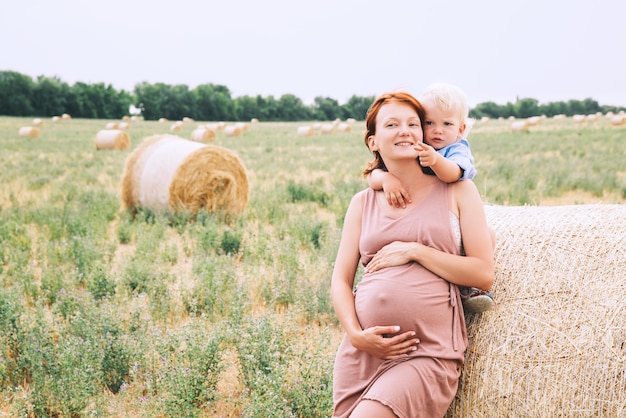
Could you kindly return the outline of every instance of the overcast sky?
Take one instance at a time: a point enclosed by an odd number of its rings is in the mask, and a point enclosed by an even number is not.
[[[0,0],[0,70],[12,70],[31,76],[58,77],[69,84],[102,82],[131,92],[137,82],[183,84],[192,89],[200,84],[221,84],[229,88],[233,97],[293,94],[309,105],[316,96],[331,97],[343,104],[351,95],[368,96],[402,88],[416,94],[433,82],[444,81],[463,87],[472,105],[490,100],[502,105],[520,98],[534,98],[542,102],[593,99],[604,105],[626,106],[626,1],[622,0],[304,0]]]

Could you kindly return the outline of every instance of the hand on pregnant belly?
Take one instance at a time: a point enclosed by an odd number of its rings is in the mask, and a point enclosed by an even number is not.
[[[364,351],[375,357],[386,360],[390,360],[402,357],[416,350],[416,347],[419,341],[414,331],[409,331],[398,333],[400,330],[400,326],[374,326],[363,330],[359,333],[350,337],[350,341],[355,348],[359,350]]]
[[[411,250],[414,250],[418,243],[414,242],[409,242],[395,241],[381,248],[370,261],[365,268],[365,272],[371,273],[387,267],[403,265],[413,261],[410,257]]]

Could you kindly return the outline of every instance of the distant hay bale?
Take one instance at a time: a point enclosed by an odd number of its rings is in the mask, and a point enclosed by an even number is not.
[[[485,206],[488,223],[494,228],[497,238],[495,254],[496,278],[492,291],[495,301],[494,310],[467,316],[469,345],[456,398],[446,417],[581,417],[585,416],[624,417],[626,408],[626,205],[595,204],[545,207],[527,206],[521,207]]]
[[[126,149],[130,147],[130,140],[129,135],[125,132],[121,130],[109,129],[99,130],[94,139],[96,150],[121,150]]]
[[[127,122],[120,122],[118,126],[118,129],[121,129],[126,130],[130,129],[130,124]]]
[[[51,119],[53,123],[56,123],[61,121],[61,118],[58,116],[53,116]]]
[[[351,132],[351,127],[349,124],[345,123],[339,123],[336,128],[339,132]]]
[[[124,115],[122,118],[123,121],[130,121],[131,119],[132,118],[128,115]]]
[[[259,119],[255,118],[252,118],[250,122],[250,123],[255,124],[259,123]]]
[[[525,132],[529,130],[529,128],[530,124],[529,124],[528,120],[524,119],[525,120],[515,121],[511,123],[511,131],[514,132]]]
[[[613,115],[610,119],[611,124],[614,126],[619,126],[626,125],[626,116],[622,114],[616,114],[618,115]]]
[[[32,122],[33,126],[42,126],[44,125],[44,121],[43,120],[39,118],[34,118]]]
[[[216,140],[216,135],[214,131],[205,127],[198,127],[192,131],[191,136],[191,141],[202,142],[212,142]]]
[[[234,124],[237,127],[241,130],[242,133],[247,132],[248,132],[250,128],[248,123],[242,122],[238,122]]]
[[[113,130],[114,129],[118,129],[118,123],[116,122],[109,122],[105,124],[105,129],[109,129]]]
[[[155,135],[144,140],[127,158],[122,178],[122,203],[125,209],[135,211],[140,208],[146,208],[154,211],[163,212],[189,211],[195,213],[200,210],[204,210],[229,216],[236,216],[241,214],[247,205],[249,190],[247,174],[242,162],[232,151],[219,146],[202,144],[171,135]]]
[[[162,118],[164,117],[158,119],[158,123],[167,123],[169,122],[167,118]]]
[[[585,115],[577,114],[575,115],[573,115],[572,118],[573,122],[578,123],[586,122],[587,120]]]
[[[61,117],[64,120],[70,120],[72,119],[70,115],[66,113],[63,113]]]
[[[314,136],[315,132],[315,130],[310,126],[301,126],[297,128],[297,136],[302,137],[307,137]]]
[[[326,123],[321,125],[320,130],[322,134],[330,134],[334,133],[335,129],[336,129],[336,125],[328,123]]]
[[[170,130],[173,131],[178,131],[182,130],[183,124],[183,122],[182,121],[178,121],[176,122],[170,126]]]
[[[238,136],[242,134],[241,128],[235,125],[228,125],[230,126],[226,126],[223,130],[225,136],[230,137],[234,137]]]
[[[40,137],[40,132],[38,128],[34,127],[27,126],[25,127],[20,127],[18,131],[18,135],[21,137],[28,137],[35,138]]]

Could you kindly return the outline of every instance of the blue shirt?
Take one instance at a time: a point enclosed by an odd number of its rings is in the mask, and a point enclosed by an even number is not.
[[[476,170],[474,167],[474,159],[471,153],[469,142],[463,138],[456,142],[440,149],[436,151],[445,158],[453,161],[461,168],[463,172],[459,180],[470,179],[470,180],[474,178],[476,174]]]

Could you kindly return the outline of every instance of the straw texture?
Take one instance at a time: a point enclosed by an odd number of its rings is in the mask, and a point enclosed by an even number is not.
[[[189,154],[185,160],[179,165],[169,188],[169,207],[175,210],[189,210],[195,213],[199,210],[237,216],[241,214],[247,205],[249,197],[249,185],[246,171],[241,161],[232,151],[220,146],[206,145]]]
[[[519,207],[485,206],[488,222],[496,231],[496,281],[492,289],[495,305],[492,311],[467,316],[469,346],[457,396],[446,417],[580,417],[597,416],[626,418],[626,205],[606,205],[598,204],[546,207]]]

